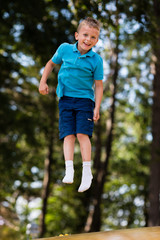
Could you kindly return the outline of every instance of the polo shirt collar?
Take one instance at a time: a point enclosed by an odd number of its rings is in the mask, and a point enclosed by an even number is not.
[[[89,50],[90,51],[80,57],[87,57],[87,56],[91,57],[96,54],[95,53],[95,52],[92,51],[92,48]],[[77,49],[78,45],[78,40],[73,46],[73,52],[79,52],[78,47]]]

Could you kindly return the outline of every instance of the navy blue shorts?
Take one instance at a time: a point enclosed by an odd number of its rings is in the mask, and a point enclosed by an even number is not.
[[[85,98],[79,98],[63,96],[59,101],[59,131],[60,139],[62,139],[65,137],[69,135],[80,133],[88,135],[90,137],[92,137],[92,134],[94,125],[93,116],[93,112],[95,105],[95,104],[91,99]]]

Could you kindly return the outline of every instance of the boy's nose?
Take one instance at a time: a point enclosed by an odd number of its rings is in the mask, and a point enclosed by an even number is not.
[[[89,36],[87,36],[87,40],[90,41],[91,39],[91,37]]]

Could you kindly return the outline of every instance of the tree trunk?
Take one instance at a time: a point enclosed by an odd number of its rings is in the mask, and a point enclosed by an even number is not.
[[[53,88],[52,91],[53,91],[50,96],[50,102],[48,106],[49,108],[45,105],[47,113],[47,114],[48,119],[49,117],[50,125],[47,130],[45,136],[46,134],[46,141],[48,144],[48,154],[46,157],[44,164],[44,175],[42,193],[42,212],[40,218],[40,237],[43,237],[46,231],[45,217],[47,212],[47,203],[50,192],[51,174],[51,168],[53,163],[54,141],[54,136],[55,132],[54,128],[56,116],[56,95],[55,88]]]
[[[102,191],[101,186],[102,185],[100,181],[98,181],[98,174],[101,172],[102,164],[100,160],[101,158],[101,151],[102,147],[101,136],[102,132],[101,119],[100,119],[96,127],[96,133],[95,131],[96,136],[95,147],[96,145],[94,161],[94,165],[93,168],[97,170],[96,171],[94,178],[93,185],[93,192],[91,192],[91,196],[93,196],[93,199],[91,200],[89,213],[88,216],[84,230],[86,232],[92,231],[93,227],[94,229],[94,231],[98,231],[100,227],[101,223],[100,224],[101,216],[99,205],[101,200],[101,195]],[[95,217],[96,221],[94,221],[94,227],[93,224],[93,220]]]
[[[153,96],[152,117],[152,137],[153,137],[151,149],[151,155],[150,176],[149,200],[149,211],[148,226],[156,226],[160,225],[160,45],[159,47],[160,39],[160,22],[159,18],[160,12],[160,8],[159,1],[155,0],[154,1],[154,9],[156,24],[156,31],[153,46],[155,54],[155,70],[153,84]]]
[[[152,134],[153,136],[151,154],[150,177],[149,201],[150,205],[149,206],[149,216],[148,225],[151,226],[156,226],[160,225],[160,198],[159,200],[160,190],[160,57],[158,61],[159,61],[156,65],[156,73],[154,78],[153,89],[154,95],[153,99],[152,116]]]
[[[51,175],[51,166],[53,161],[52,157],[53,151],[53,141],[51,141],[48,149],[49,151],[48,156],[45,160],[44,167],[44,177],[43,181],[42,198],[43,203],[42,208],[42,213],[40,219],[40,237],[43,237],[45,232],[46,232],[45,218],[47,210],[47,201],[49,196],[49,192]]]

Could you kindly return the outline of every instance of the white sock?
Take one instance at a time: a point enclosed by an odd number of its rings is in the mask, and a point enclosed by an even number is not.
[[[62,181],[64,183],[68,183],[69,184],[73,183],[74,174],[73,161],[72,160],[68,160],[66,161],[65,162],[65,175]]]
[[[78,192],[83,192],[89,189],[91,185],[93,176],[92,177],[91,166],[91,162],[89,161],[85,162],[83,162],[82,178],[80,188],[79,186]]]

